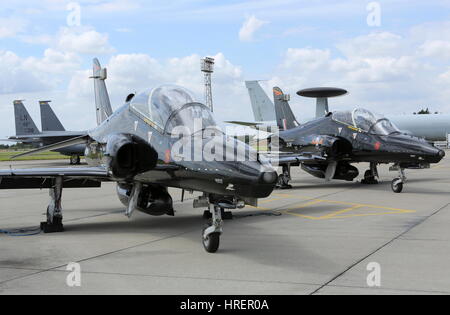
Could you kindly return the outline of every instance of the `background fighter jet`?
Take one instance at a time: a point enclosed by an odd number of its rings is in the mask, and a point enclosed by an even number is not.
[[[46,146],[67,140],[82,136],[87,135],[87,131],[66,131],[64,127],[54,112],[50,105],[50,101],[40,101],[40,107],[42,132],[40,132],[24,105],[22,101],[14,101],[14,107],[16,130],[16,136],[9,137],[8,141],[20,142],[27,144],[31,144],[37,147]],[[112,114],[112,109],[106,87],[105,81],[107,78],[107,70],[102,68],[98,59],[94,59],[94,67],[92,79],[94,79],[95,102],[97,121],[98,126]],[[70,165],[76,165],[80,164],[81,156],[84,156],[86,146],[80,144],[58,149],[54,151],[70,157]]]
[[[32,145],[36,147],[45,146],[85,135],[87,132],[78,132],[66,131],[54,113],[50,106],[48,101],[40,102],[41,110],[42,133],[38,128],[25,107],[22,101],[14,101],[14,108],[16,131],[16,135],[8,138],[8,141],[18,142]],[[67,147],[58,149],[53,151],[69,156],[71,164],[80,164],[80,156],[84,155],[85,146],[81,145],[74,145]]]
[[[404,134],[386,118],[376,115],[365,109],[356,109],[352,111],[345,111],[329,113],[326,116],[302,125],[297,122],[284,93],[277,87],[273,89],[278,127],[282,130],[279,135],[280,139],[280,149],[302,158],[306,156],[315,157],[310,160],[299,163],[281,163],[283,171],[279,179],[281,187],[289,188],[290,172],[290,166],[301,165],[302,169],[316,177],[324,178],[328,181],[334,179],[352,181],[359,175],[357,169],[351,163],[369,162],[371,167],[365,174],[363,183],[376,183],[378,175],[377,165],[393,163],[395,169],[399,171],[400,176],[392,181],[392,190],[397,193],[401,192],[406,179],[404,169],[418,169],[429,168],[430,163],[439,163],[445,155],[445,152],[434,147],[423,139]],[[321,91],[317,90],[313,93],[333,93],[328,88]],[[316,158],[321,156],[323,160]]]
[[[162,86],[137,95],[117,110],[97,127],[83,136],[29,152],[27,155],[47,150],[55,150],[74,145],[86,145],[86,159],[90,167],[80,168],[13,170],[0,171],[0,189],[15,189],[22,188],[33,189],[50,188],[51,201],[47,211],[47,221],[42,226],[45,232],[62,231],[62,220],[61,197],[63,188],[86,187],[98,187],[103,181],[116,182],[119,197],[126,207],[126,214],[129,218],[135,210],[151,215],[174,215],[172,200],[167,187],[174,187],[189,191],[204,192],[203,196],[194,202],[195,207],[208,207],[213,204],[212,220],[203,232],[202,242],[208,252],[218,251],[222,226],[222,213],[227,209],[243,208],[246,204],[257,205],[257,198],[265,198],[271,194],[277,182],[277,174],[270,164],[258,155],[256,151],[238,140],[231,139],[217,129],[210,109],[201,103],[197,103],[191,93],[181,87],[173,86]],[[204,158],[180,158],[180,155],[196,154],[210,150],[214,147],[215,158],[211,161]],[[244,150],[246,158],[242,159],[235,150],[236,146]],[[106,86],[100,86],[100,95],[107,95]],[[181,143],[182,151],[174,149]],[[179,135],[176,131],[181,129],[185,132]],[[195,128],[200,121],[202,128]]]

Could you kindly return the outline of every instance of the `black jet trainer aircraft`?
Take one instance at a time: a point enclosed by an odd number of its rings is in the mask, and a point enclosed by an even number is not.
[[[174,215],[173,203],[167,187],[179,188],[188,191],[196,191],[205,193],[193,203],[196,208],[213,206],[210,215],[212,219],[207,227],[203,230],[202,242],[206,250],[212,253],[218,250],[223,223],[221,214],[227,209],[241,209],[247,204],[256,206],[258,198],[268,197],[275,188],[278,176],[274,168],[255,151],[244,143],[228,137],[218,130],[209,108],[195,100],[191,93],[179,86],[162,86],[127,98],[127,102],[110,116],[105,118],[99,127],[89,131],[87,135],[32,151],[27,155],[79,144],[86,145],[85,157],[90,167],[73,168],[11,169],[0,171],[0,189],[35,189],[50,188],[51,201],[47,209],[47,222],[42,224],[43,232],[59,232],[63,231],[61,199],[63,188],[79,188],[100,187],[101,182],[116,182],[119,199],[126,207],[126,214],[129,218],[135,210],[154,216],[167,215]],[[211,153],[216,158],[211,160],[197,154],[202,151]],[[247,158],[243,159],[236,150],[237,145],[242,151],[242,147]],[[195,158],[182,158],[190,155]]]
[[[433,146],[423,139],[404,134],[393,124],[387,119],[364,109],[356,109],[352,111],[340,111],[328,113],[325,117],[300,125],[297,121],[288,103],[289,97],[283,93],[281,89],[277,87],[273,89],[274,95],[277,123],[279,130],[279,150],[291,158],[286,157],[286,163],[280,157],[280,164],[283,168],[283,172],[279,177],[279,188],[292,188],[289,184],[291,177],[290,166],[299,166],[308,173],[316,177],[325,179],[329,181],[333,179],[338,180],[353,181],[359,174],[358,169],[351,164],[355,163],[366,162],[370,163],[370,169],[365,172],[363,184],[376,184],[378,176],[377,165],[382,164],[394,164],[391,170],[399,171],[399,177],[392,180],[392,190],[396,193],[401,193],[406,179],[404,169],[428,169],[431,163],[439,163],[445,156],[445,152]],[[305,96],[306,92],[310,97],[325,98],[332,96],[342,95],[343,90],[328,88],[320,88],[306,91],[300,91],[298,95]],[[302,158],[304,162],[292,161],[292,157]],[[310,157],[310,161],[305,161],[305,157]]]

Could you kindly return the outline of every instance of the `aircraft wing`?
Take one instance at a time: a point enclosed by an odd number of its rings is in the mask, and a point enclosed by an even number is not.
[[[0,170],[0,189],[38,189],[51,188],[54,184],[54,179],[61,177],[64,179],[64,188],[96,188],[101,187],[101,183],[113,180],[112,179],[105,168],[88,167],[86,168],[47,168],[25,169],[16,169]]]
[[[80,178],[84,178],[109,179],[108,171],[104,168],[98,167],[87,167],[85,168],[46,168],[24,169],[18,169],[0,170],[0,178],[9,177],[36,178],[50,178],[57,177]]]
[[[101,187],[101,182],[111,182],[116,180],[111,175],[106,168],[100,167],[86,167],[82,168],[45,168],[23,169],[14,169],[0,170],[0,190],[11,189],[38,189],[51,188],[54,184],[54,179],[62,177],[64,181],[64,188],[96,188]],[[151,172],[161,172],[170,173],[179,169],[176,165],[158,165]]]

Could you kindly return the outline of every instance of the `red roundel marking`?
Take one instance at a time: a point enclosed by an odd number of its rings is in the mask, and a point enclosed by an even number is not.
[[[166,150],[165,154],[165,158],[164,162],[167,164],[170,163],[171,159],[171,150],[167,149],[169,150]]]
[[[375,150],[378,150],[376,151],[380,150],[381,146],[381,143],[379,142],[378,141],[375,145]]]

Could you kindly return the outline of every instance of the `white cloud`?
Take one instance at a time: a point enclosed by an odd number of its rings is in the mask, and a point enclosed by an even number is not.
[[[248,17],[246,21],[244,23],[239,32],[239,39],[242,41],[252,41],[254,38],[254,34],[262,27],[266,24],[268,24],[268,22],[257,19],[256,16],[252,15],[253,16]]]
[[[408,47],[401,36],[388,32],[376,32],[366,35],[342,41],[336,47],[347,57],[372,57],[393,56],[402,55]]]
[[[0,18],[0,38],[4,38],[13,37],[20,33],[24,32],[25,31],[28,24],[28,22],[23,19],[19,18],[15,18],[9,17],[11,18]]]
[[[110,54],[114,52],[114,48],[109,44],[109,36],[106,34],[102,34],[92,29],[83,29],[63,28],[59,33],[57,46],[60,50],[82,54],[101,55],[106,54]]]
[[[440,60],[443,60],[450,59],[450,39],[449,41],[439,40],[429,40],[424,43],[420,48],[420,50],[423,56],[436,58]]]

